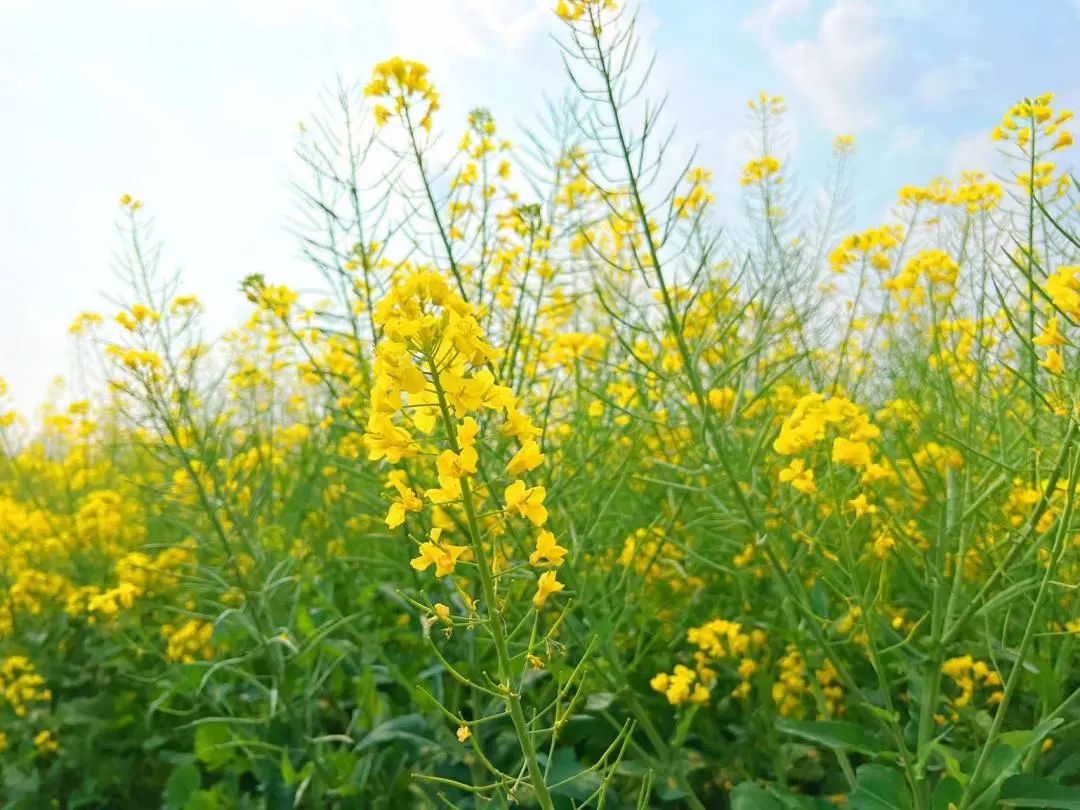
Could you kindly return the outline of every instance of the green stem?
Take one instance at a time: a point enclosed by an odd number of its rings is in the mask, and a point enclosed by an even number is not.
[[[529,774],[532,787],[538,802],[544,810],[553,810],[554,806],[536,752],[521,705],[520,696],[513,688],[512,667],[502,617],[498,612],[495,586],[489,561],[481,539],[481,534],[468,476],[461,479],[462,503],[466,514],[470,543],[477,564],[483,597],[488,617],[487,626],[491,634],[497,657],[500,685]],[[450,412],[434,358],[429,355],[427,359],[441,414],[451,450],[455,453],[461,452],[457,441],[455,421]]]

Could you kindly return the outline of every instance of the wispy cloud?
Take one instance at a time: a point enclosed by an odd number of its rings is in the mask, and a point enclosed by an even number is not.
[[[918,97],[924,102],[934,104],[946,102],[963,93],[968,93],[980,89],[982,76],[990,66],[988,62],[965,55],[959,55],[950,62],[933,67],[922,74],[917,83]]]
[[[880,121],[884,95],[880,91],[881,78],[893,50],[893,41],[883,32],[875,6],[864,0],[834,0],[821,16],[813,37],[787,41],[778,30],[778,23],[786,17],[807,15],[808,6],[800,0],[774,0],[763,9],[759,9],[744,20],[744,29],[756,33],[771,63],[811,105],[823,125],[833,131],[858,131],[873,127]]]
[[[927,135],[925,127],[917,126],[903,125],[895,128],[888,145],[889,152],[905,153],[914,151],[924,144]]]
[[[990,139],[988,129],[958,137],[953,146],[948,162],[948,176],[957,177],[962,171],[981,171],[989,173],[996,172],[1002,168],[1002,157]]]

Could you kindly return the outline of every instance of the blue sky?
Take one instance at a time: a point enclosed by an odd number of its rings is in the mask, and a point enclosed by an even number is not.
[[[300,286],[314,285],[285,226],[292,204],[288,183],[298,168],[292,154],[297,125],[336,76],[366,78],[372,64],[394,54],[427,62],[445,103],[436,125],[455,142],[468,108],[485,104],[510,137],[540,109],[543,92],[556,97],[566,86],[551,33],[558,29],[547,0],[102,0],[0,0],[0,189],[0,347],[0,370],[24,408],[41,401],[53,376],[73,373],[65,327],[83,309],[108,309],[103,295],[117,286],[111,272],[117,197],[126,191],[144,199],[166,244],[165,262],[183,271],[185,289],[205,299],[211,327],[224,329],[243,308],[236,284],[252,271]],[[648,46],[660,53],[655,83],[670,90],[669,118],[679,123],[678,150],[700,145],[699,162],[715,170],[718,196],[736,211],[747,98],[762,89],[788,97],[798,179],[810,190],[820,177],[835,133],[855,134],[858,222],[866,225],[883,217],[898,186],[994,164],[994,151],[985,137],[1006,107],[1020,97],[1054,90],[1063,106],[1080,107],[1080,2],[1076,0],[893,0],[644,0],[640,25]]]

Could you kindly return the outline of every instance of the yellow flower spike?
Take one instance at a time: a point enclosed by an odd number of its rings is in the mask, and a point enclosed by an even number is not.
[[[565,22],[575,22],[584,18],[591,7],[593,15],[597,15],[601,10],[610,11],[616,10],[617,6],[616,0],[558,0],[553,12]]]
[[[763,158],[750,160],[743,168],[740,183],[746,186],[762,183],[775,176],[780,172],[781,165],[779,159],[766,154]]]
[[[405,117],[412,103],[427,104],[418,123],[424,129],[430,129],[432,113],[439,109],[439,98],[428,78],[428,68],[421,63],[394,57],[376,65],[373,69],[371,81],[364,88],[364,96],[392,101],[393,111],[382,104],[376,105],[373,112],[377,125],[384,126],[393,114]]]
[[[849,155],[855,152],[854,136],[850,135],[838,135],[833,142],[833,146],[834,152],[838,155]]]

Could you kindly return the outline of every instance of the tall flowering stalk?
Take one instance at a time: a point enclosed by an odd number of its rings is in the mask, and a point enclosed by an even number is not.
[[[495,691],[472,682],[473,687],[499,696],[506,704],[536,798],[544,809],[553,806],[537,756],[533,733],[523,713],[519,690],[525,662],[534,658],[531,643],[524,656],[512,656],[499,589],[505,561],[494,539],[505,524],[524,522],[540,531],[528,563],[533,567],[546,569],[538,576],[531,606],[538,611],[564,587],[554,572],[567,553],[550,532],[541,530],[548,519],[544,486],[529,486],[520,476],[541,466],[544,458],[537,441],[540,431],[517,407],[517,399],[507,387],[498,384],[488,366],[498,355],[483,336],[472,309],[437,272],[420,270],[399,281],[377,308],[374,317],[385,338],[377,345],[371,414],[364,439],[371,459],[398,463],[406,459],[433,456],[437,485],[426,489],[421,496],[397,469],[391,473],[388,486],[396,492],[385,521],[392,529],[407,522],[409,513],[423,513],[425,499],[443,520],[420,540],[412,568],[449,578],[469,613],[463,623],[480,622],[488,632],[496,654],[498,682]],[[505,466],[512,483],[505,487],[503,508],[485,532],[481,522],[482,492],[489,488],[480,466],[481,423],[496,415],[502,417],[502,433],[515,437],[520,447]],[[439,603],[430,608],[434,621],[457,624],[448,607]],[[459,527],[465,536],[464,544],[452,543],[447,527]],[[458,735],[463,743],[471,737],[470,724],[462,720]],[[473,573],[480,586],[476,594]]]

